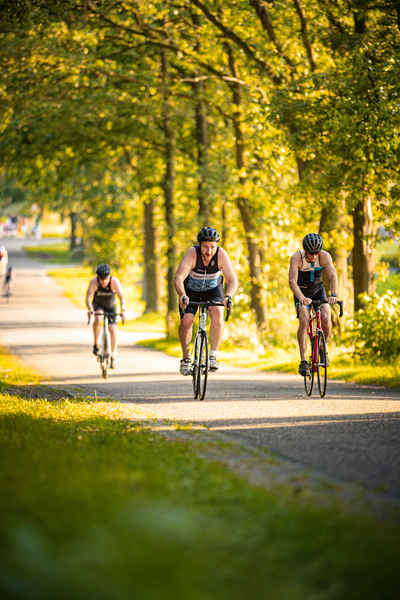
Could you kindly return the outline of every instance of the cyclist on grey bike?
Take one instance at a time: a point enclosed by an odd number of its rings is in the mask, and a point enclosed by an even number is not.
[[[196,302],[213,300],[222,304],[227,308],[238,287],[238,280],[230,259],[226,251],[218,246],[220,239],[218,231],[211,227],[204,227],[199,232],[197,238],[198,244],[189,248],[180,262],[174,278],[174,285],[179,298],[179,305],[184,312],[179,329],[179,336],[182,348],[183,357],[180,363],[180,373],[185,376],[190,375],[190,345],[194,320],[198,306],[189,302]],[[210,371],[216,371],[220,368],[217,357],[224,330],[223,306],[208,307],[211,322],[210,329]],[[223,279],[225,279],[226,288],[224,293]],[[187,298],[189,303],[185,304]]]
[[[294,295],[295,304],[300,303],[299,325],[297,335],[301,361],[299,368],[300,375],[306,376],[310,373],[306,355],[310,305],[315,301],[320,300],[326,302],[321,306],[322,328],[327,342],[332,330],[330,306],[337,302],[338,280],[335,267],[329,253],[323,250],[323,241],[320,235],[316,233],[308,233],[302,241],[303,249],[298,251],[291,257],[289,273],[289,286]],[[327,298],[322,279],[324,268],[330,281],[331,295]]]
[[[103,263],[96,269],[97,276],[92,279],[89,284],[86,295],[86,303],[88,310],[88,318],[95,313],[114,313],[109,317],[109,329],[111,341],[111,355],[110,368],[114,369],[117,352],[117,334],[116,311],[116,296],[118,296],[120,303],[123,323],[125,320],[125,299],[120,281],[115,277],[111,277],[111,269],[107,264]],[[93,354],[98,355],[99,351],[99,342],[102,326],[102,315],[97,315],[94,320],[93,327],[94,341]]]

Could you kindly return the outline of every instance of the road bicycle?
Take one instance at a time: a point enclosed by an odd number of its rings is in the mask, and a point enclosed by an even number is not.
[[[103,329],[101,338],[100,353],[97,357],[97,359],[100,364],[103,379],[107,379],[107,373],[110,366],[111,358],[111,340],[109,331],[108,327],[109,323],[109,317],[118,317],[123,315],[110,312],[98,312],[92,314],[95,316],[103,316]],[[90,317],[89,315],[88,324],[90,323]]]
[[[206,301],[196,302],[188,299],[188,303],[199,306],[199,318],[198,327],[192,347],[191,360],[191,372],[193,383],[193,391],[194,399],[204,400],[207,386],[209,367],[209,348],[208,335],[206,327],[207,321],[207,311],[209,307],[216,306],[224,306],[224,304],[216,301]],[[225,321],[228,321],[231,311],[231,302],[229,302],[226,314]],[[181,317],[185,312],[180,309]]]
[[[10,281],[8,279],[3,285],[3,296],[6,297],[7,302],[8,302],[10,297],[12,294],[12,285]]]
[[[309,366],[308,373],[304,377],[304,384],[307,395],[311,396],[313,390],[315,373],[317,373],[317,377],[319,393],[321,397],[325,397],[327,382],[327,373],[328,363],[325,338],[321,322],[321,305],[327,301],[313,301],[310,308],[308,335],[307,361]],[[340,308],[339,317],[343,316],[343,301],[337,301]],[[300,310],[300,303],[296,304],[297,315],[299,318]],[[311,312],[311,306],[314,310],[314,316]]]

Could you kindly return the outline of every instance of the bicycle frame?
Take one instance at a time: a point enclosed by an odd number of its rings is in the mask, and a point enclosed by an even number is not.
[[[312,350],[311,361],[311,366],[313,373],[317,372],[318,368],[318,345],[313,342],[314,338],[318,337],[318,331],[323,333],[321,319],[321,311],[320,306],[315,308],[315,314],[313,317],[311,314],[311,309],[310,312],[308,334],[310,341]]]
[[[109,330],[109,317],[112,316],[122,316],[122,314],[111,313],[102,312],[92,313],[96,316],[103,316],[103,328],[101,340],[100,354],[97,357],[98,363],[99,361],[102,373],[102,377],[105,379],[107,378],[107,374],[108,368],[110,364],[111,354],[111,338]],[[88,322],[90,322],[90,316]]]
[[[314,382],[314,374],[317,373],[319,393],[322,398],[325,395],[327,382],[327,368],[328,364],[327,357],[325,336],[322,328],[321,305],[327,303],[324,301],[313,301],[309,308],[309,322],[307,334],[308,334],[310,349],[309,363],[310,373],[304,376],[304,383],[306,392],[309,397],[312,393]],[[343,316],[343,301],[336,302],[340,308],[340,312],[339,316]],[[300,313],[300,305],[298,302],[296,305],[297,316],[299,317]],[[313,316],[310,310],[314,309],[315,314]]]

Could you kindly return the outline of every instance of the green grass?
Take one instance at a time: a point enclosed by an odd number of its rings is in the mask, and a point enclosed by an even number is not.
[[[37,384],[43,377],[40,373],[27,365],[19,358],[10,354],[6,348],[0,346],[0,391],[6,386],[28,384]]]
[[[127,320],[124,326],[125,329],[129,331],[142,332],[149,332],[166,333],[166,320],[164,316],[158,313],[154,312],[150,312],[148,313],[144,313],[136,319],[132,320]]]
[[[400,267],[400,243],[392,240],[388,240],[386,241],[381,241],[377,243],[375,248],[376,252],[380,259],[384,261],[389,263],[393,267]]]
[[[70,243],[65,241],[55,244],[44,244],[37,246],[26,246],[22,248],[33,259],[50,263],[67,264],[71,262],[70,257]]]
[[[381,296],[381,295],[385,294],[388,290],[392,290],[396,295],[400,295],[400,273],[392,273],[387,277],[383,280],[378,280],[376,286],[376,290],[377,294]]]
[[[189,443],[169,440],[153,432],[139,421],[127,421],[122,405],[111,402],[79,398],[50,401],[43,399],[28,400],[3,394],[0,403],[0,588],[3,598],[111,599],[238,600],[257,599],[296,600],[328,598],[332,600],[373,598],[377,600],[397,597],[400,532],[397,524],[380,522],[366,515],[346,515],[338,506],[328,509],[313,507],[295,495],[258,488],[229,473],[222,464],[202,459],[194,453]]]

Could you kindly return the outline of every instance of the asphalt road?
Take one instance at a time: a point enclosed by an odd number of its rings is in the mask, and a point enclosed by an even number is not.
[[[301,376],[234,369],[222,365],[218,373],[210,374],[206,399],[202,402],[192,399],[191,379],[178,375],[178,360],[154,351],[143,349],[135,345],[138,340],[151,337],[151,334],[136,334],[119,329],[119,351],[116,371],[111,371],[107,381],[102,380],[98,363],[92,353],[92,330],[86,323],[86,313],[72,305],[52,278],[47,275],[43,264],[30,260],[20,248],[21,240],[0,240],[9,250],[9,261],[17,272],[15,291],[9,302],[1,297],[0,343],[7,346],[25,361],[52,378],[52,383],[76,394],[78,390],[91,395],[110,396],[133,403],[147,414],[193,424],[204,425],[225,435],[229,439],[251,447],[266,448],[295,463],[337,482],[355,482],[370,490],[377,490],[387,498],[400,499],[400,391],[370,386],[362,386],[329,380],[327,395],[322,399],[318,396],[306,397]]]

